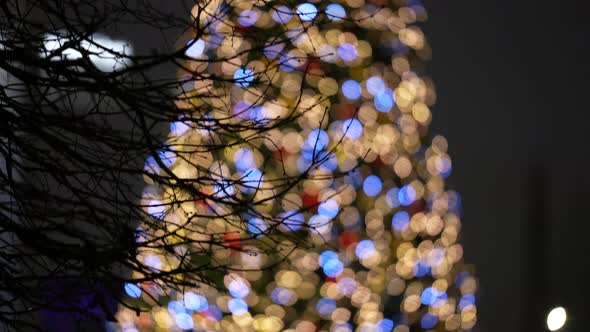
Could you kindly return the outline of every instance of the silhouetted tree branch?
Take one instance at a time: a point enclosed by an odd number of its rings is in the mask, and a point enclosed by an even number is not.
[[[151,1],[40,1],[4,1],[0,6],[1,130],[0,134],[1,188],[0,222],[1,242],[0,321],[12,328],[35,326],[29,320],[37,310],[71,311],[100,318],[113,317],[101,297],[120,299],[121,284],[151,281],[173,288],[215,283],[216,271],[227,271],[232,266],[214,261],[214,250],[242,250],[249,241],[263,243],[261,255],[279,250],[277,237],[290,239],[295,246],[306,244],[296,236],[278,230],[287,218],[270,217],[265,210],[307,180],[332,153],[312,150],[313,157],[302,172],[288,172],[272,132],[290,126],[309,110],[327,112],[324,99],[302,105],[303,87],[289,106],[276,103],[282,89],[276,85],[279,66],[292,65],[302,86],[307,77],[315,74],[307,69],[315,60],[302,56],[285,57],[267,65],[256,63],[257,68],[243,67],[250,54],[263,52],[277,45],[277,56],[288,39],[277,36],[269,43],[264,40],[274,32],[253,28],[250,32],[223,24],[231,6],[220,1],[186,2],[186,12],[175,13],[151,5]],[[107,33],[133,27],[165,35],[168,30],[182,31],[166,50],[145,54],[136,53],[132,44],[110,38]],[[258,158],[275,150],[276,160],[263,162],[262,173],[253,177],[247,170],[234,177],[217,158],[227,151],[247,147]],[[176,251],[179,244],[190,246],[189,252],[175,252],[176,261],[163,271],[137,259],[139,253],[157,250]],[[244,233],[238,235],[207,229],[206,223],[221,219]],[[200,44],[205,35],[227,49],[206,57]],[[63,287],[87,289],[95,305],[77,301]],[[248,236],[247,219],[256,216],[272,226]],[[215,65],[247,68],[239,78],[223,73],[234,70],[214,70]],[[234,95],[246,95],[251,104],[236,112]],[[259,44],[251,44],[241,37],[245,34],[260,34]],[[180,79],[173,75],[159,75],[165,69],[180,72]],[[153,185],[141,194],[141,178]],[[212,36],[209,26],[222,25]],[[104,310],[92,311],[97,303]],[[268,114],[259,114],[265,104]],[[168,135],[168,123],[175,123]],[[261,242],[260,233],[269,235]],[[244,43],[233,49],[231,43]],[[145,38],[161,38],[155,34]]]

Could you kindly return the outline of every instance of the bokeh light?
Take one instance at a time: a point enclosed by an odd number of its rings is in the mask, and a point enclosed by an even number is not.
[[[353,80],[347,80],[342,83],[342,91],[345,97],[351,100],[356,100],[360,98],[362,93],[361,88],[359,83]]]
[[[344,7],[339,4],[334,3],[327,6],[326,7],[325,12],[329,19],[333,21],[340,21],[345,18],[346,18],[346,11]]]
[[[138,298],[141,296],[142,292],[141,288],[137,285],[135,284],[127,283],[124,288],[127,295],[132,298]]]
[[[562,307],[558,307],[553,309],[548,313],[547,320],[546,319],[547,326],[550,331],[556,331],[561,329],[565,324],[567,319],[567,315],[566,310]]]
[[[205,49],[205,42],[201,39],[197,39],[196,41],[194,40],[189,41],[187,44],[188,47],[185,53],[188,57],[195,58],[196,58],[203,54],[203,53]]]
[[[247,68],[240,68],[235,71],[235,72],[233,77],[236,82],[236,85],[242,87],[246,87],[250,85],[250,83],[254,81],[254,73],[251,69]]]
[[[317,14],[317,10],[316,6],[310,3],[304,3],[297,6],[296,12],[299,17],[302,21],[309,21],[313,20],[316,16]]]

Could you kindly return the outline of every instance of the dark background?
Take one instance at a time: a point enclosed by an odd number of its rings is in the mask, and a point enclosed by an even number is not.
[[[438,100],[431,132],[444,134],[449,139],[449,148],[454,164],[454,172],[450,179],[450,186],[462,193],[464,212],[462,238],[466,259],[475,265],[480,283],[477,331],[544,331],[547,311],[556,306],[565,306],[569,319],[562,331],[587,331],[590,289],[588,252],[590,180],[588,129],[589,73],[589,20],[582,1],[510,1],[424,0],[431,19],[423,26],[433,49],[433,59],[427,71],[437,84]]]

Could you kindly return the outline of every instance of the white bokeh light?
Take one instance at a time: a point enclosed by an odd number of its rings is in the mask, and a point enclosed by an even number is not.
[[[553,309],[552,309],[548,315],[547,317],[547,321],[546,321],[548,329],[551,331],[556,331],[562,328],[565,324],[567,319],[567,315],[565,309],[562,307],[557,307]]]
[[[43,49],[41,53],[43,57],[51,56],[51,60],[76,60],[84,57],[80,50],[87,52],[90,60],[98,70],[105,72],[112,72],[124,69],[131,65],[129,57],[134,53],[128,42],[121,40],[114,40],[105,35],[99,34],[94,34],[83,40],[68,39],[66,35],[47,33],[44,38]],[[64,49],[65,46],[71,46]]]

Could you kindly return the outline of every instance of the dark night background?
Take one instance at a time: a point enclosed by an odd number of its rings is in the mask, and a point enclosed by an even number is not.
[[[424,28],[433,49],[433,59],[427,71],[437,84],[438,100],[431,132],[445,134],[455,167],[449,184],[462,194],[464,210],[462,240],[467,261],[475,264],[480,282],[478,331],[544,331],[546,313],[555,306],[565,306],[569,319],[562,331],[586,331],[590,284],[586,271],[590,270],[588,254],[590,179],[588,137],[588,78],[590,74],[588,60],[589,24],[582,1],[507,1],[425,0],[430,17]]]

